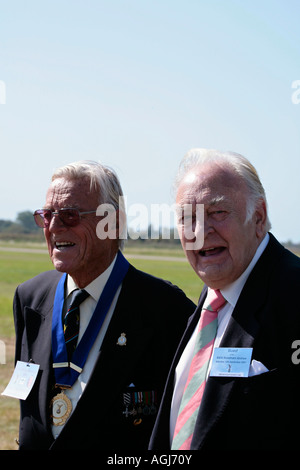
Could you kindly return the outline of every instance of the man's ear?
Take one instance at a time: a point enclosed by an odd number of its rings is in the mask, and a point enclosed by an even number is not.
[[[257,238],[263,238],[266,232],[267,213],[267,209],[265,200],[263,199],[259,199],[256,206],[255,213],[256,232]]]

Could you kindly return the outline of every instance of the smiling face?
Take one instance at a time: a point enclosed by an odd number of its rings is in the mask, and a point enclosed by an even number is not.
[[[109,266],[118,250],[117,240],[109,240],[111,239],[100,240],[96,234],[96,227],[99,220],[94,213],[81,216],[80,222],[77,226],[71,227],[65,226],[58,216],[53,216],[49,227],[45,228],[44,232],[50,256],[55,268],[59,271],[68,273],[74,280],[79,287],[83,288],[98,276]],[[44,208],[54,211],[64,208],[76,208],[81,211],[85,211],[96,210],[99,204],[99,194],[95,191],[90,191],[89,179],[68,180],[64,178],[57,178],[51,184],[46,197],[46,203]]]
[[[198,231],[203,230],[204,240],[203,247],[199,249],[187,249],[187,244],[192,241],[185,236],[185,226],[181,220],[178,221],[178,228],[183,248],[191,265],[199,277],[211,288],[220,289],[236,280],[248,266],[265,234],[266,212],[266,206],[264,200],[259,200],[251,220],[245,224],[246,217],[247,201],[249,197],[249,190],[244,181],[228,167],[222,167],[215,163],[209,163],[200,168],[194,168],[185,176],[178,189],[176,202],[179,207],[183,208],[185,204],[192,204],[194,214],[196,214],[196,204],[204,204],[204,226],[197,221],[193,220],[193,230],[196,236]]]

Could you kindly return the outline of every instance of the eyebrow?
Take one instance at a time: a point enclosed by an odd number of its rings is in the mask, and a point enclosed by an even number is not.
[[[224,196],[218,196],[214,198],[207,202],[206,205],[213,206],[213,205],[217,205],[217,204],[226,202],[226,197]]]
[[[217,196],[209,200],[204,203],[205,206],[213,206],[222,203],[226,202],[226,197],[224,196]],[[176,210],[182,210],[183,207],[187,205],[193,205],[196,203],[192,202],[184,202],[182,203],[176,203]],[[200,204],[199,202],[198,204]]]

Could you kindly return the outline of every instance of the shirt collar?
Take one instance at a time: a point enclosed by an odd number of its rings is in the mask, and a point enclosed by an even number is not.
[[[84,288],[95,301],[98,302],[107,281],[113,269],[117,255],[107,269]],[[69,274],[67,277],[67,297],[76,289],[78,289],[78,287],[71,276]]]
[[[240,294],[252,270],[265,249],[269,241],[269,236],[268,232],[258,247],[255,254],[250,263],[246,269],[238,279],[221,290],[221,292],[225,299],[226,299],[234,308],[236,304]]]

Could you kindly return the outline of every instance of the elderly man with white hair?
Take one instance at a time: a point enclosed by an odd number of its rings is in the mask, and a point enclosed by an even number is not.
[[[192,267],[205,284],[199,300],[198,308],[193,315],[179,345],[170,370],[163,398],[150,443],[151,450],[256,450],[277,450],[296,449],[299,443],[300,402],[299,398],[300,374],[300,351],[295,350],[300,343],[300,305],[298,297],[300,286],[300,259],[283,247],[269,231],[271,227],[268,215],[266,195],[255,168],[247,159],[237,153],[200,149],[192,149],[181,162],[176,183],[178,212],[178,227],[183,248]],[[184,216],[187,206],[192,207],[191,215],[194,240],[190,239],[190,227]],[[199,207],[203,208],[203,217],[197,217]],[[203,240],[203,246],[198,246],[197,240]]]
[[[16,333],[16,361],[39,366],[38,375],[27,398],[21,401],[19,444],[21,450],[88,450],[113,451],[146,449],[154,422],[171,360],[187,321],[195,306],[181,290],[167,282],[135,269],[121,253],[122,243],[120,219],[122,191],[118,177],[113,170],[99,163],[86,161],[66,165],[55,172],[47,192],[44,207],[35,211],[34,216],[37,225],[43,229],[50,257],[55,269],[42,273],[20,285],[15,292],[14,313]],[[115,209],[115,228],[110,227],[106,235],[99,227],[107,218],[99,205]]]

